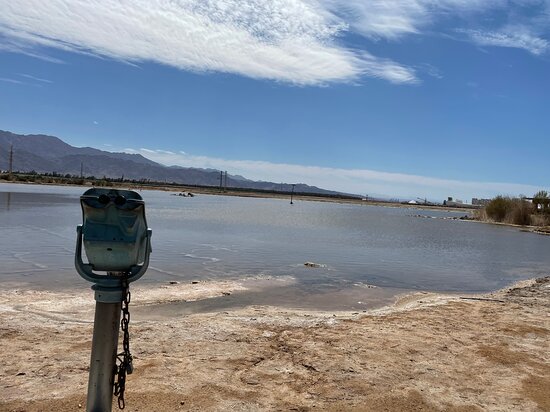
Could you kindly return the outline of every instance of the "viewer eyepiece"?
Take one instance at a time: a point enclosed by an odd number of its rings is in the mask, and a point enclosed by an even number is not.
[[[126,198],[124,196],[120,195],[119,195],[115,198],[114,202],[117,206],[121,206],[125,204],[126,202]]]

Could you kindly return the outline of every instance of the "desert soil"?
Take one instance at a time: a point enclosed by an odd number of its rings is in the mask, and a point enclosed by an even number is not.
[[[420,293],[400,297],[394,305],[365,313],[309,311],[260,306],[213,313],[201,313],[155,320],[139,315],[155,305],[219,297],[245,288],[240,282],[205,282],[162,286],[154,289],[135,288],[131,305],[136,309],[130,328],[135,370],[127,379],[126,411],[243,410],[423,411],[550,411],[550,276],[482,296]],[[76,411],[85,409],[94,302],[90,291],[54,292],[10,289],[0,295],[0,411]]]

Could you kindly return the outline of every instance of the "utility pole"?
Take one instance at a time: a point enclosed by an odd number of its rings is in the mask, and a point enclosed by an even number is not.
[[[224,186],[224,191],[227,191],[227,171],[225,171],[225,175]]]
[[[223,190],[223,171],[220,171],[220,192],[224,191]]]
[[[290,203],[292,206],[293,202],[293,196],[294,192],[295,184],[292,184],[292,188],[291,195]]]
[[[83,162],[81,162],[80,174],[80,178],[83,178]]]
[[[11,175],[13,171],[13,144],[11,144],[10,148],[9,165],[9,175]]]

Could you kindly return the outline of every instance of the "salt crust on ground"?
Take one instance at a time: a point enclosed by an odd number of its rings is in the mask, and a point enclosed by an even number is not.
[[[394,305],[365,313],[308,311],[259,306],[214,313],[201,313],[158,321],[147,321],[132,317],[131,332],[135,371],[127,380],[126,411],[227,410],[322,410],[525,411],[550,411],[550,281],[548,277],[530,281],[484,296],[447,296],[425,292],[400,297]],[[9,290],[0,295],[0,411],[67,411],[84,410],[93,316],[93,300],[89,292],[56,292]],[[151,305],[207,299],[246,289],[246,282],[221,281],[171,285],[151,289],[135,287],[132,305],[146,307]]]

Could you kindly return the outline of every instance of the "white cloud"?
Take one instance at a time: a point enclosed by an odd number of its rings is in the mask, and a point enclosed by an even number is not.
[[[10,78],[6,78],[0,77],[0,81],[15,84],[24,84],[24,82],[14,79]]]
[[[431,29],[440,21],[450,17],[463,26],[456,31],[466,34],[471,41],[478,45],[520,48],[524,49],[535,55],[543,54],[550,49],[550,42],[543,37],[544,33],[549,34],[550,22],[550,0],[401,0],[397,1],[375,0],[368,1],[360,0],[323,0],[327,7],[348,21],[352,29],[370,38],[396,40],[406,35],[422,34]],[[468,27],[481,19],[471,17],[482,17],[482,22],[486,25],[498,25],[495,27]],[[484,13],[498,11],[500,17],[484,16]],[[500,25],[494,21],[502,18]]]
[[[174,155],[175,154],[174,152],[165,150],[157,149],[156,152],[157,153],[170,155]]]
[[[396,1],[392,2],[381,0],[366,1],[356,0],[351,0],[344,2],[337,0],[326,0],[325,2],[332,11],[349,21],[354,30],[366,36],[377,38],[383,38],[394,39],[405,34],[418,33],[418,26],[427,16],[427,11],[421,1],[413,0]]]
[[[50,80],[37,77],[27,74],[23,73],[19,73],[19,75],[26,78],[44,83],[54,83]]]
[[[444,77],[439,68],[427,63],[423,63],[423,64],[418,65],[418,70],[424,72],[430,76],[435,78],[437,79],[441,79]]]
[[[58,63],[63,62],[43,52],[52,48],[116,59],[130,63],[151,61],[195,72],[223,72],[302,85],[316,85],[337,82],[355,82],[364,77],[376,77],[395,83],[415,83],[419,80],[413,68],[382,56],[376,56],[368,51],[345,46],[345,34],[354,32],[371,39],[397,40],[407,35],[424,34],[436,30],[449,32],[452,28],[441,28],[441,22],[451,22],[474,43],[494,46],[523,48],[536,55],[549,51],[549,45],[544,36],[550,26],[550,0],[233,0],[5,0],[0,2],[0,51],[17,52]],[[488,12],[498,11],[498,23]]]
[[[528,29],[521,27],[515,27],[513,28],[507,28],[499,32],[484,31],[478,30],[463,30],[462,32],[468,35],[473,42],[481,46],[492,46],[524,49],[535,55],[541,55],[550,49],[550,42],[531,33]]]
[[[304,85],[356,80],[363,75],[370,75],[396,82],[415,81],[414,71],[397,63],[344,47],[337,39],[347,28],[347,24],[314,0],[276,0],[267,2],[263,0],[200,0],[163,1],[113,0],[18,0],[0,2],[0,33],[9,40],[12,48],[20,46],[25,53],[32,46],[42,46],[109,57],[131,62],[154,61],[191,71],[219,71]]]
[[[503,0],[399,0],[395,1],[379,0],[372,0],[368,1],[362,0],[322,0],[330,10],[346,19],[354,30],[368,37],[377,39],[382,38],[393,40],[408,34],[420,34],[425,27],[448,15],[461,16],[471,13],[478,13],[493,8],[506,6],[507,2]]]
[[[358,194],[380,195],[403,198],[425,197],[442,200],[449,196],[461,198],[465,200],[474,197],[490,197],[500,194],[518,195],[535,193],[540,187],[529,185],[495,182],[478,182],[441,179],[423,176],[386,172],[364,169],[348,169],[298,165],[246,160],[231,160],[186,154],[165,153],[167,151],[144,149],[137,150],[125,149],[126,152],[139,153],[152,160],[168,166],[175,165],[186,167],[206,168],[225,170],[234,175],[240,175],[253,180],[290,183],[304,183],[327,189]]]
[[[387,59],[374,58],[373,56],[364,53],[363,58],[365,62],[369,62],[364,70],[366,75],[383,79],[395,83],[418,83],[414,70],[410,68],[406,68]]]
[[[31,57],[52,63],[61,64],[65,63],[62,60],[49,56],[39,51],[37,51],[33,45],[28,43],[19,41],[14,38],[5,36],[4,33],[4,28],[3,28],[0,19],[0,52],[5,52],[22,54]]]

